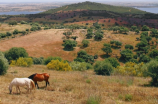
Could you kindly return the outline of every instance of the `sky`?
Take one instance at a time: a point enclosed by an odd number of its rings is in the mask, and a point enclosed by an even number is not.
[[[158,0],[75,0],[75,2],[82,2],[86,1],[99,2],[97,1],[102,2],[158,2]],[[0,2],[58,2],[56,1],[61,2],[69,2],[67,1],[71,2],[74,2],[74,0],[0,0]]]

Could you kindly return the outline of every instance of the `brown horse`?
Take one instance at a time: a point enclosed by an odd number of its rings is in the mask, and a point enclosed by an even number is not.
[[[48,80],[50,75],[46,73],[39,74],[35,73],[35,74],[29,76],[28,78],[32,79],[35,83],[35,87],[37,85],[38,90],[39,88],[37,82],[37,81],[41,81],[39,82],[44,81],[46,82],[46,86],[47,88],[47,83],[50,85]]]

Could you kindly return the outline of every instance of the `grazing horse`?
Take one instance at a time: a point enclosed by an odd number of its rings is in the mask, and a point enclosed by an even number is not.
[[[12,92],[12,87],[15,86],[16,86],[16,90],[18,94],[18,89],[20,93],[20,89],[19,86],[25,86],[26,84],[27,88],[27,91],[28,93],[31,92],[31,85],[33,90],[34,88],[35,90],[35,85],[33,81],[34,80],[32,80],[28,78],[14,78],[10,84],[9,87],[10,95]]]
[[[46,88],[47,86],[47,82],[50,86],[48,79],[49,79],[49,74],[45,73],[40,74],[36,73],[31,75],[27,78],[33,79],[32,80],[35,82],[35,87],[37,85],[38,90],[39,88],[39,87],[37,83],[37,81],[41,81],[39,82],[44,81],[46,82]]]

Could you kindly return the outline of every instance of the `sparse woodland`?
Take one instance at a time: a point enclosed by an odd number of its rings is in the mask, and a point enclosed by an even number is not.
[[[150,24],[144,21],[151,20],[143,15],[145,19],[136,19],[140,22],[130,24],[130,22],[134,21],[134,17],[128,17],[128,16],[120,19],[120,11],[115,14],[111,12],[110,17],[106,18],[100,15],[97,17],[94,11],[87,15],[88,14],[84,10],[84,14],[70,11],[69,9],[73,10],[77,3],[67,8],[63,7],[53,10],[49,10],[43,14],[29,15],[25,17],[17,16],[1,16],[1,22],[0,27],[0,67],[0,88],[0,103],[8,104],[17,103],[15,104],[28,103],[37,103],[41,104],[45,103],[47,104],[51,103],[58,104],[113,104],[132,104],[130,103],[139,104],[156,104],[158,101],[158,94],[157,89],[158,83],[157,79],[158,79],[158,35],[157,24]],[[25,93],[26,88],[22,88],[22,94],[16,94],[13,88],[13,94],[10,95],[7,87],[12,79],[16,77],[27,77],[35,73],[43,73],[45,72],[50,74],[50,85],[45,89],[45,82],[39,82],[40,88],[30,94]],[[66,18],[64,13],[55,11],[62,8],[67,9],[66,13],[68,13]],[[85,2],[89,7],[100,4]],[[54,11],[54,14],[47,16],[48,13]],[[78,4],[78,8],[83,5]],[[131,14],[134,16],[139,16],[136,14]],[[78,14],[81,17],[76,18]],[[13,18],[21,18],[18,20]],[[65,19],[61,22],[61,18]],[[72,13],[75,13],[72,18]],[[96,12],[100,14],[102,13]]]

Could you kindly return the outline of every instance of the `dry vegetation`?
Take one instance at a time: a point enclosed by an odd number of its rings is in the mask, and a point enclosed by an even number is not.
[[[30,25],[24,24],[20,24],[12,26],[7,24],[4,24],[4,23],[0,25],[0,33],[12,32],[16,29],[18,29],[20,31],[25,31],[26,29],[30,29],[32,27]]]
[[[81,43],[82,41],[85,37],[87,30],[83,29],[80,29],[74,30],[73,35],[78,36],[77,40],[78,44],[74,51],[64,51],[63,48],[62,43],[63,45],[63,39],[61,39],[65,36],[62,34],[66,31],[70,31],[66,29],[50,29],[48,30],[43,30],[35,32],[33,32],[27,35],[7,40],[1,40],[0,45],[1,46],[0,49],[1,51],[5,51],[8,50],[13,47],[22,47],[26,49],[29,54],[29,56],[39,57],[43,56],[44,57],[53,56],[57,56],[61,57],[66,60],[72,61],[77,56],[77,52],[83,48],[79,48],[81,47]],[[139,35],[135,35],[135,33],[131,32],[127,33],[130,35],[116,34],[115,34],[111,31],[104,30],[104,36],[103,40],[98,42],[93,40],[94,39],[89,39],[90,43],[88,47],[86,48],[84,48],[87,52],[89,54],[93,55],[97,54],[101,57],[99,57],[100,60],[104,59],[105,52],[102,51],[103,45],[105,43],[107,43],[111,41],[109,40],[114,40],[121,41],[123,45],[122,46],[120,49],[113,49],[113,52],[111,56],[112,57],[120,56],[120,50],[123,50],[125,44],[130,44],[134,46],[140,41],[136,41],[136,37],[139,37]],[[15,28],[15,26],[12,27]],[[23,24],[22,27],[24,26]],[[19,29],[20,30],[23,28]]]
[[[65,72],[49,70],[44,66],[39,65],[41,66],[32,66],[27,68],[25,67],[10,67],[6,75],[2,76],[0,76],[0,103],[5,104],[44,104],[42,103],[49,104],[86,104],[87,100],[92,97],[97,99],[100,100],[100,104],[154,104],[158,103],[158,93],[157,88],[151,87],[144,87],[143,85],[148,83],[150,80],[150,78],[128,77],[130,76],[99,76],[94,74],[93,70],[92,70],[81,72],[75,71]],[[32,74],[35,73],[43,73],[41,72],[45,72],[50,74],[50,84],[51,85],[46,88],[45,87],[45,82],[38,82],[40,89],[37,89],[30,94],[25,93],[27,92],[26,87],[20,87],[22,92],[21,94],[16,94],[16,90],[14,86],[13,89],[13,94],[9,94],[8,86],[12,79],[16,77],[27,77]],[[128,95],[133,97],[130,97],[129,101],[127,100],[128,96]]]

